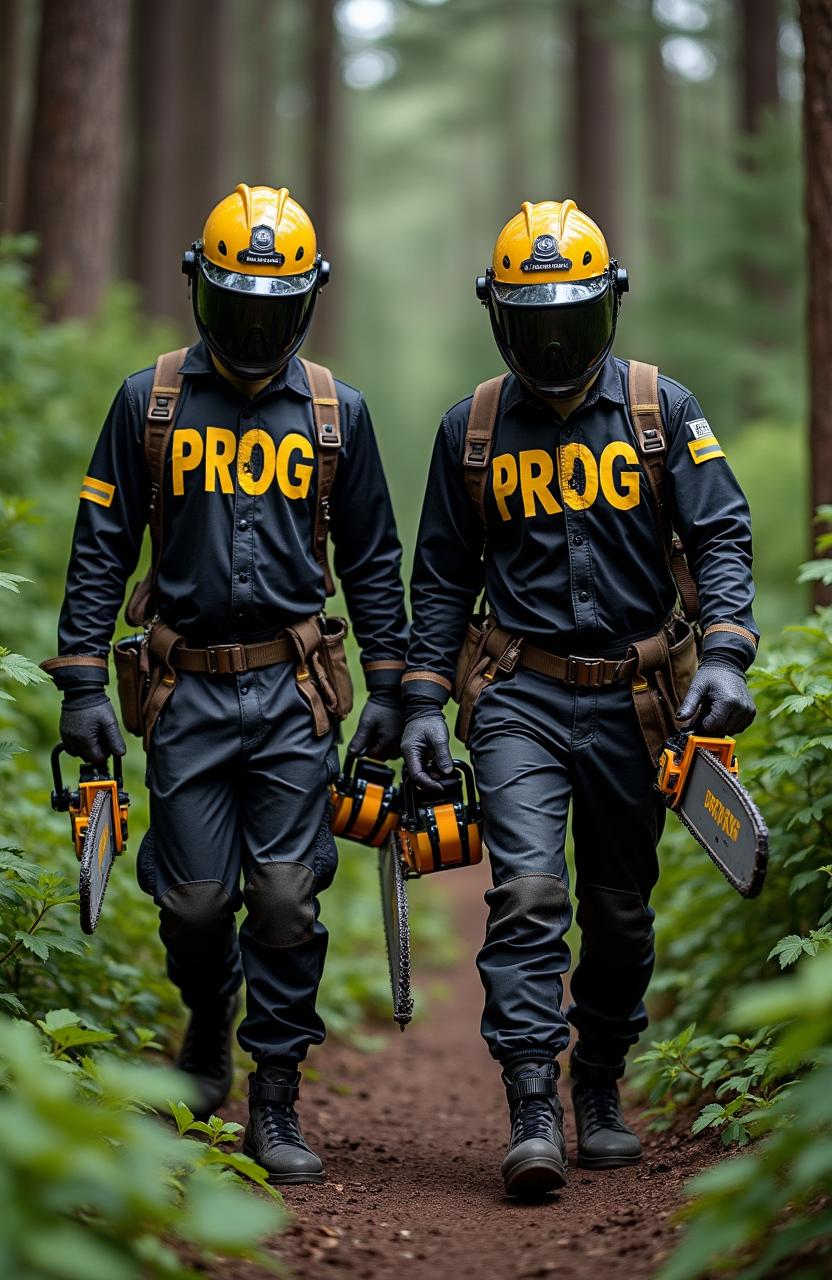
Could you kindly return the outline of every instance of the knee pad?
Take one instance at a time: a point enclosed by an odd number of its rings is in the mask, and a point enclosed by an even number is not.
[[[529,926],[548,929],[557,925],[562,918],[566,917],[563,929],[564,933],[569,924],[570,902],[567,886],[559,876],[548,874],[529,874],[515,877],[492,889],[485,894],[485,899],[490,909],[489,928],[498,926],[502,929],[525,931]]]
[[[216,960],[218,952],[223,948],[234,925],[234,911],[230,896],[222,882],[216,880],[176,883],[160,898],[160,935],[166,947],[175,953],[186,949],[191,962]]]
[[[645,905],[639,893],[591,885],[582,888],[577,911],[577,920],[581,930],[585,950],[605,963],[625,962],[634,963],[646,958],[652,949],[654,912]]]
[[[293,947],[309,940],[313,935],[316,914],[314,905],[315,875],[313,869],[302,863],[274,861],[255,865],[242,893],[248,912],[247,924],[252,940],[261,945],[274,948]]]

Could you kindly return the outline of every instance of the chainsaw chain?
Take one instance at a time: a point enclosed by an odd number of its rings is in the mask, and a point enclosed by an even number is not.
[[[414,1003],[411,993],[411,969],[408,906],[405,875],[397,837],[394,831],[384,850],[380,850],[379,866],[382,892],[382,902],[388,961],[393,998],[393,1018],[403,1030],[412,1017]],[[395,908],[395,920],[392,916],[382,861],[383,857],[390,858],[390,868],[394,882]],[[394,963],[394,953],[398,960],[398,975]]]
[[[86,857],[86,840],[82,853],[81,873],[79,877],[79,901],[81,928],[85,934],[92,935],[100,919],[104,896],[108,885],[113,862],[111,861],[103,880],[97,910],[93,919],[91,908],[91,879],[89,863],[90,859]],[[98,817],[108,798],[105,793],[99,792],[93,801],[87,832],[94,831]],[[83,873],[85,862],[87,873],[85,877]]]
[[[729,869],[719,861],[701,838],[683,812],[684,796],[679,807],[673,810],[680,821],[705,851],[724,878],[744,897],[754,897],[760,891],[767,866],[768,850],[767,827],[761,813],[749,793],[743,788],[743,806],[753,821],[757,830],[759,840],[757,861],[753,877],[750,884],[742,881],[731,873]],[[713,753],[707,753],[707,764],[732,787],[738,780]]]

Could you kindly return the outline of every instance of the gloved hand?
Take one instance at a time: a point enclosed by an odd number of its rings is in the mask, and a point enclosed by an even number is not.
[[[62,743],[70,754],[81,757],[86,763],[101,764],[112,755],[123,756],[126,752],[126,746],[120,731],[112,705],[101,685],[78,685],[64,692],[59,730]]]
[[[677,714],[680,719],[691,721],[691,728],[710,736],[732,736],[741,732],[751,724],[756,714],[754,702],[747,688],[745,674],[738,666],[723,658],[704,656]]]
[[[400,691],[396,689],[376,690],[370,694],[360,716],[358,727],[348,747],[348,753],[355,756],[366,755],[379,760],[395,759],[401,755],[401,741],[404,717]]]
[[[441,786],[428,769],[443,775],[451,774],[453,769],[448,728],[440,708],[422,710],[408,719],[401,742],[401,747],[408,770],[416,786],[432,794],[441,794]]]

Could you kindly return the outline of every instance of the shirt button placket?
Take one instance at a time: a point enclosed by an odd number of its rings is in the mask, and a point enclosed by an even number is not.
[[[253,557],[254,517],[254,496],[246,493],[239,485],[235,485],[232,574],[231,590],[232,608],[232,628],[235,635],[242,631],[253,600],[253,584],[250,569]],[[256,416],[251,406],[247,405],[240,411],[238,421],[238,454],[240,441],[247,431],[251,429]]]
[[[587,632],[597,626],[597,618],[592,586],[590,551],[587,524],[587,509],[571,507],[565,497],[567,491],[576,491],[573,475],[567,475],[565,470],[561,470],[561,488],[564,495],[564,516],[574,613],[577,633]],[[563,443],[580,442],[580,432],[571,427],[564,427],[562,433]]]

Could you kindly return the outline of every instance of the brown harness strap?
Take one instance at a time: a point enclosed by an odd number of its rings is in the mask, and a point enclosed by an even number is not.
[[[144,578],[134,588],[125,610],[126,619],[133,625],[140,625],[146,622],[153,612],[152,601],[153,590],[161,558],[163,541],[163,516],[164,466],[168,443],[172,432],[181,393],[183,379],[180,368],[189,349],[183,348],[159,356],[156,363],[153,384],[148,402],[144,433],[144,449],[149,471],[151,489],[148,523],[151,540],[151,566]]]
[[[491,450],[503,384],[507,375],[503,374],[479,384],[475,390],[469,414],[464,445],[463,463],[466,488],[484,526],[485,523],[485,496]]]
[[[151,588],[158,570],[163,540],[163,496],[164,463],[180,397],[183,381],[180,369],[187,354],[188,347],[160,355],[157,360],[147,411],[144,438],[144,448],[151,480],[151,497],[148,519],[152,547]]]
[[[667,456],[667,441],[662,418],[658,390],[658,368],[654,365],[632,360],[629,364],[628,392],[630,413],[635,433],[639,459],[649,483],[658,518],[663,553],[681,601],[685,618],[690,622],[697,621],[699,614],[698,592],[689,568],[681,541],[673,532],[671,514],[666,505],[664,497],[664,484]]]
[[[315,428],[317,459],[317,496],[313,535],[313,554],[323,570],[326,594],[331,597],[335,592],[335,585],[329,565],[327,544],[330,522],[330,498],[335,479],[342,440],[339,406],[334,379],[328,368],[301,358],[312,398],[313,415]]]

